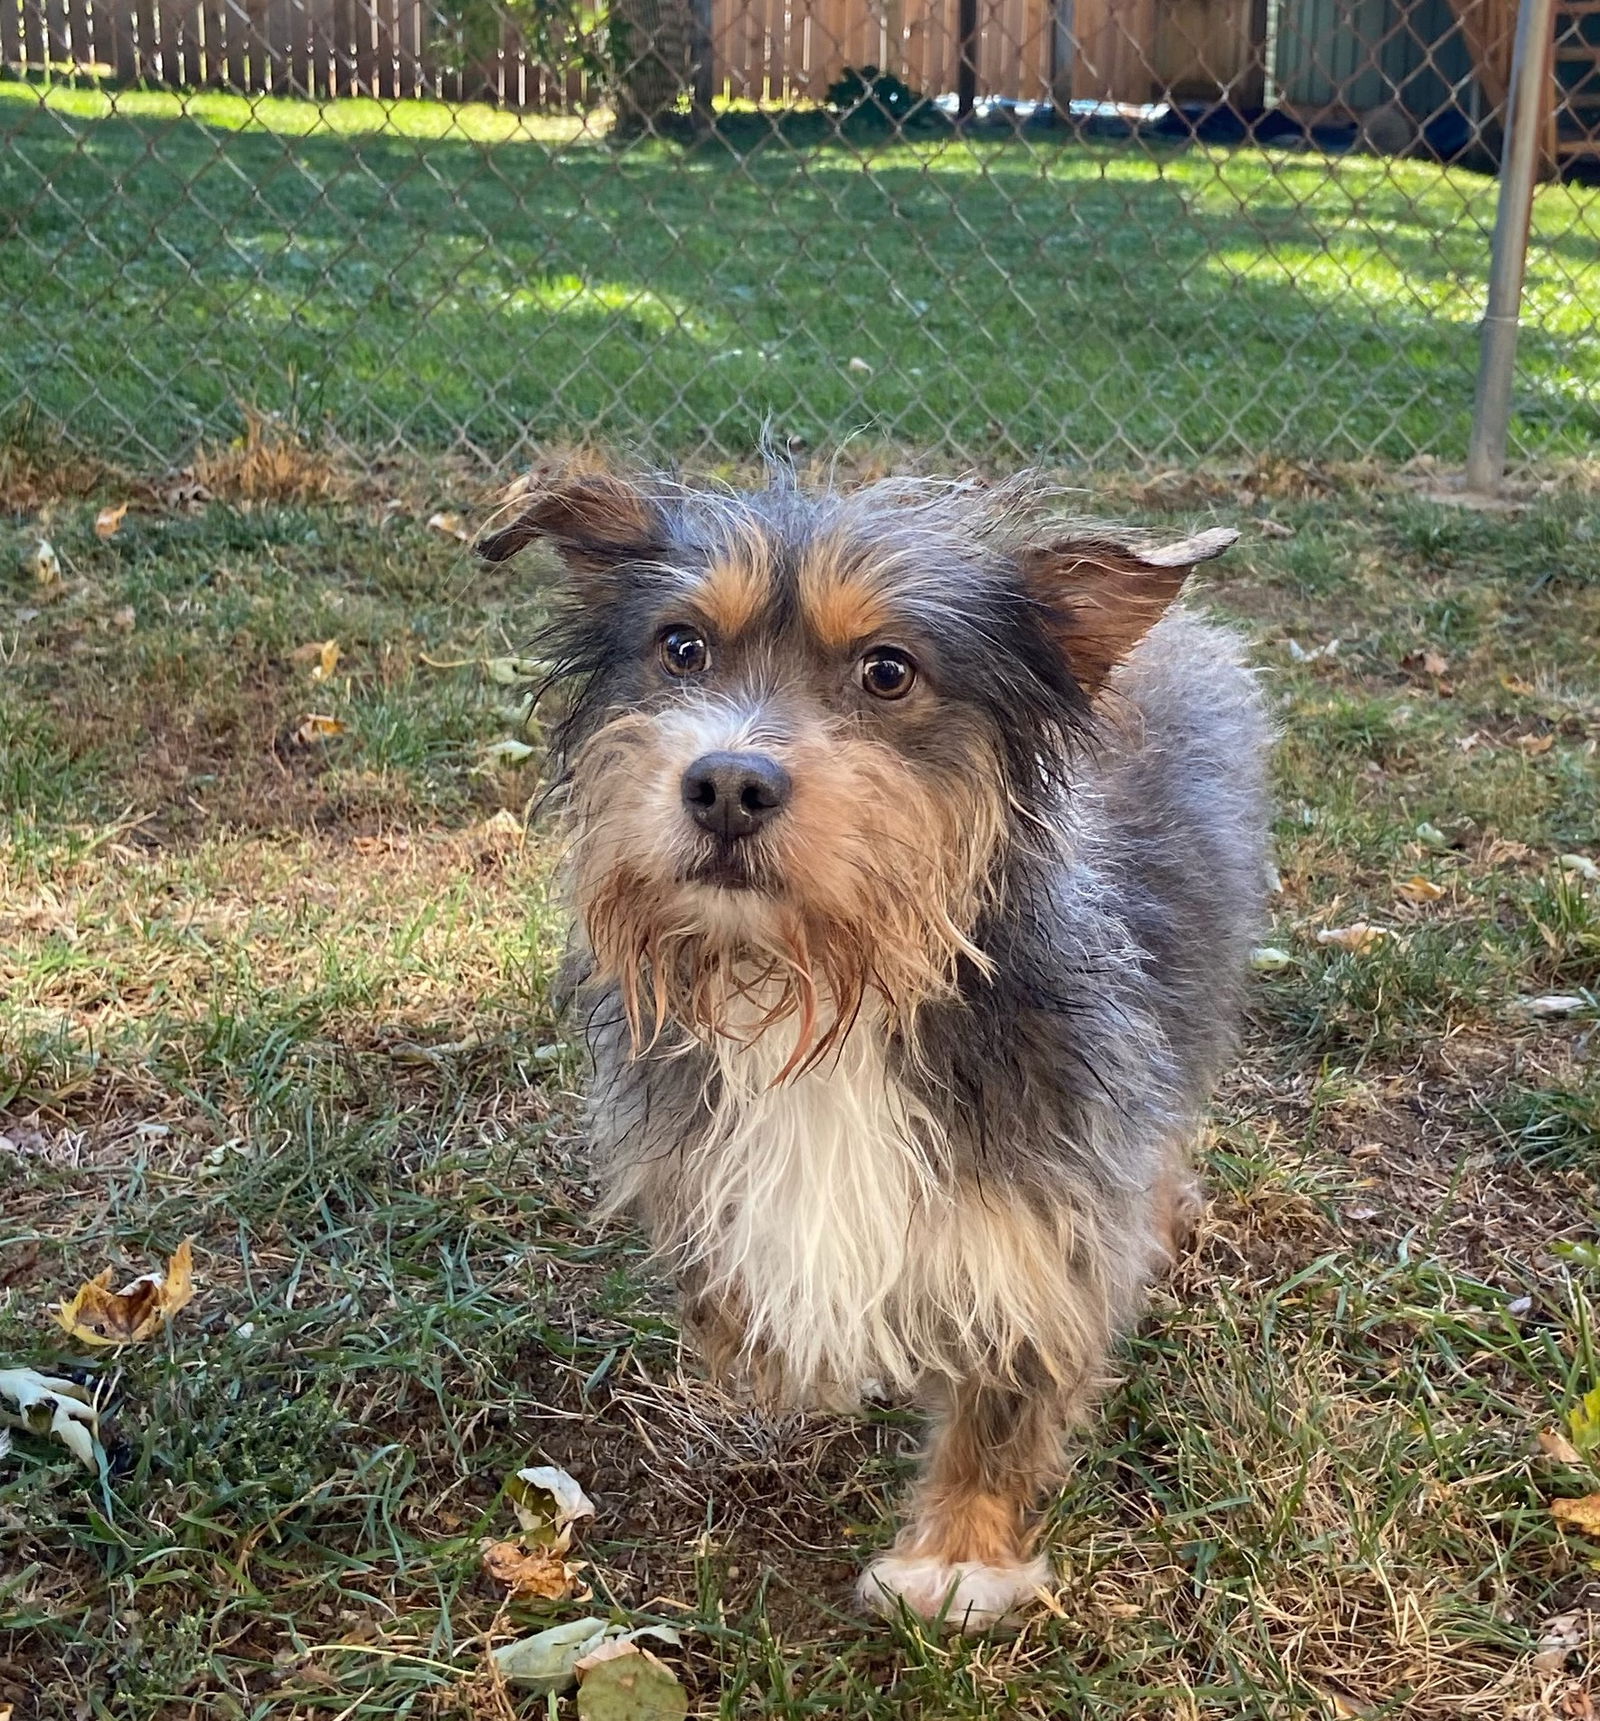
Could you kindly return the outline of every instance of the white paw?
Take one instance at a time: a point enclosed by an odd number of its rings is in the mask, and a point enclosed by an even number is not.
[[[973,1633],[1001,1623],[1021,1611],[1050,1580],[1049,1566],[1042,1556],[1025,1563],[991,1565],[975,1561],[946,1562],[931,1558],[889,1554],[874,1562],[865,1572],[858,1588],[863,1605],[885,1615],[893,1615],[900,1601],[923,1619],[944,1621],[951,1629]]]

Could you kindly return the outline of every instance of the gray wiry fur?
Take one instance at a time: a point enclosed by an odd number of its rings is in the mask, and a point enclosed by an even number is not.
[[[718,1038],[657,1020],[639,1049],[614,975],[598,977],[584,1000],[596,1071],[592,1128],[617,1201],[639,1211],[677,1271],[714,1364],[746,1372],[776,1397],[849,1397],[869,1377],[928,1394],[947,1406],[912,1523],[872,1576],[867,1600],[893,1595],[930,1614],[953,1597],[958,1623],[983,1624],[1005,1615],[1043,1574],[1029,1554],[1025,1507],[1050,1473],[1060,1432],[1102,1372],[1106,1347],[1136,1316],[1186,1207],[1189,1146],[1232,1037],[1267,878],[1264,764],[1269,736],[1260,698],[1233,636],[1178,605],[1150,625],[1182,575],[1127,635],[1137,642],[1107,677],[1079,685],[1098,606],[1144,602],[1140,551],[1100,531],[1040,527],[1004,497],[904,488],[810,501],[788,486],[738,499],[638,488],[618,510],[588,480],[581,496],[548,489],[498,541],[552,537],[586,587],[561,640],[579,689],[564,746],[572,757],[622,722],[716,728],[717,700],[651,679],[649,645],[708,568],[757,538],[774,597],[756,639],[719,655],[736,685],[717,689],[778,750],[800,705],[826,733],[892,747],[912,782],[955,804],[991,788],[1004,820],[947,979],[905,1020],[867,996],[850,1002],[849,1031],[817,1065],[791,1072],[781,1032]],[[867,709],[806,632],[804,567],[824,539],[869,563],[909,643],[931,664],[939,701],[924,720]],[[1122,555],[1133,573],[1101,589],[1083,582]],[[600,821],[608,808],[591,794],[579,820]]]

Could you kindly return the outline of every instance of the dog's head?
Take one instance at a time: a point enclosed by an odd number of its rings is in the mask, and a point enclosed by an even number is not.
[[[844,495],[805,496],[789,481],[752,495],[702,491],[598,467],[568,468],[532,479],[478,549],[497,562],[537,539],[552,545],[566,567],[565,601],[550,642],[556,671],[572,688],[555,749],[570,792],[575,893],[598,975],[618,986],[637,1040],[675,1020],[703,1038],[751,1039],[782,1020],[793,1024],[793,1070],[836,1046],[869,996],[904,1028],[924,1001],[949,993],[963,963],[987,964],[973,937],[1008,851],[1037,831],[1069,791],[1072,761],[1110,674],[1176,596],[1190,567],[1232,541],[1223,531],[1154,551],[1105,532],[1042,527],[1025,491],[892,481]]]

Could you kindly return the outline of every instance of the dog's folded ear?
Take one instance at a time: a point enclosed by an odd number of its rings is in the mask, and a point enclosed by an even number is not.
[[[1018,556],[1026,588],[1047,614],[1049,626],[1078,684],[1092,696],[1173,602],[1194,565],[1222,554],[1240,535],[1232,529],[1215,528],[1169,545],[1152,548],[1129,544],[1089,530],[1023,549]]]
[[[500,520],[475,543],[475,552],[487,562],[503,562],[537,539],[549,542],[574,574],[602,573],[622,562],[661,555],[667,542],[666,522],[660,505],[642,485],[605,468],[570,466],[532,474],[505,499]]]

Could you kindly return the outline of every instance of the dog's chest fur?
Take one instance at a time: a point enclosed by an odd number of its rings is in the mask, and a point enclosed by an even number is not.
[[[835,1055],[799,1076],[776,1080],[792,1049],[792,1033],[781,1024],[747,1045],[724,1041],[715,1061],[708,1125],[665,1155],[629,1155],[618,1165],[614,1200],[641,1208],[665,1257],[743,1330],[749,1360],[777,1363],[786,1392],[798,1399],[846,1400],[870,1383],[903,1390],[977,1350],[1005,1369],[1023,1354],[1065,1359],[1087,1348],[1107,1326],[1109,1288],[1080,1266],[1100,1256],[1089,1244],[1099,1217],[1084,1203],[1033,1204],[1002,1188],[984,1189],[954,1175],[940,1124],[893,1073],[882,1027],[865,1012]]]

